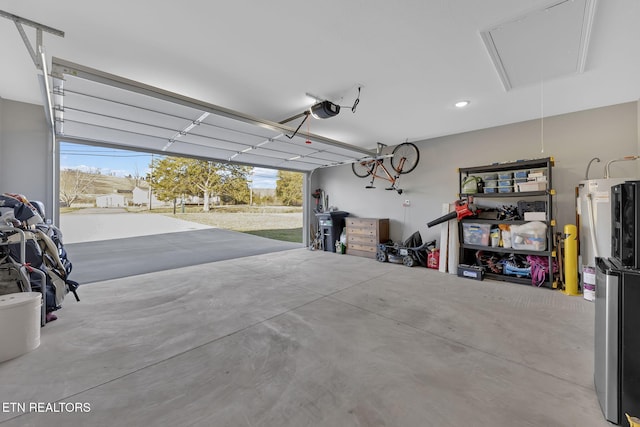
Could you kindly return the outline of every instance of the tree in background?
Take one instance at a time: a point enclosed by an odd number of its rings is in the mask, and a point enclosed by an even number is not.
[[[59,199],[63,206],[71,207],[72,203],[76,202],[80,197],[89,192],[89,188],[93,185],[99,175],[99,170],[96,170],[88,172],[83,172],[78,169],[67,169],[60,172],[60,182]]]
[[[144,178],[141,175],[138,168],[137,163],[134,168],[134,173],[127,176],[127,178],[133,182],[134,187],[140,187],[142,182],[144,182]]]
[[[186,173],[189,165],[190,159],[174,157],[165,157],[163,158],[154,158],[150,166],[151,170],[148,175],[147,180],[150,184],[158,199],[164,201],[175,201],[178,197],[182,197],[188,195],[193,195],[188,181],[186,178]]]
[[[219,165],[210,161],[191,159],[188,163],[186,170],[186,177],[189,186],[192,190],[196,189],[195,194],[203,195],[203,211],[208,212],[210,209],[211,196],[217,191],[222,181],[219,171]]]
[[[148,179],[159,200],[169,201],[184,196],[203,196],[203,211],[209,211],[211,196],[218,196],[226,202],[239,203],[247,203],[249,199],[248,175],[253,171],[251,167],[219,163],[203,160],[173,157],[155,158],[151,166],[151,170]]]
[[[290,206],[301,206],[303,198],[302,193],[303,181],[303,177],[302,173],[283,171],[278,171],[278,179],[276,185],[276,196],[279,198],[283,205]]]
[[[219,164],[219,174],[221,181],[218,187],[218,193],[225,202],[231,202],[235,204],[244,204],[249,203],[250,195],[250,191],[248,183],[249,176],[252,172],[253,168],[245,166],[226,164]]]

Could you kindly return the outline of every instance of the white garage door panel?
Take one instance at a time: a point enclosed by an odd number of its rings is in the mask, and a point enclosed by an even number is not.
[[[307,144],[298,140],[294,140],[294,142],[282,139],[280,139],[265,145],[264,148],[285,152],[291,153],[297,155],[305,155],[303,156],[311,155],[315,153],[318,153],[321,148],[319,145],[314,147],[313,144]]]
[[[201,124],[189,132],[187,136],[196,135],[199,137],[214,140],[227,141],[242,145],[241,149],[261,143],[270,137],[265,135],[245,133],[237,130],[230,129],[211,126],[206,121]]]
[[[84,123],[96,127],[108,129],[120,130],[127,133],[146,135],[160,138],[163,140],[158,142],[156,149],[161,149],[164,145],[175,133],[172,129],[156,126],[143,124],[129,119],[114,118],[101,115],[91,112],[78,111],[65,109],[65,112],[63,125],[60,129],[59,134],[67,136],[71,133],[70,129],[71,123]]]
[[[58,104],[64,107],[64,118],[71,118],[74,112],[90,112],[95,115],[107,118],[119,118],[129,121],[133,121],[163,128],[174,129],[183,129],[191,122],[191,118],[177,117],[169,114],[154,112],[120,103],[92,97],[67,91],[65,91],[64,96]]]
[[[348,163],[349,163],[357,159],[356,157],[349,158],[346,154],[342,155],[328,152],[317,153],[316,157],[324,160],[325,162],[338,164],[345,163],[346,158]]]
[[[238,163],[254,165],[260,165],[264,167],[277,169],[285,162],[283,159],[275,157],[270,157],[252,154],[242,154],[237,158],[232,159],[233,161],[237,161]]]
[[[90,98],[107,100],[120,105],[128,105],[136,108],[147,109],[160,113],[181,117],[190,117],[195,115],[197,117],[199,109],[192,106],[177,104],[166,99],[159,98],[155,98],[146,94],[135,92],[112,84],[108,84],[108,79],[103,82],[87,79],[76,75],[65,73],[63,78],[54,80],[54,93],[57,86],[61,86],[64,94],[82,94]],[[53,61],[57,61],[54,57]]]
[[[222,131],[232,131],[239,135],[245,134],[259,137],[263,140],[265,139],[277,137],[281,132],[275,130],[262,127],[249,123],[242,122],[223,116],[218,116],[214,114],[211,114],[202,121],[206,124],[207,131],[213,132]]]
[[[178,152],[180,149],[181,144],[188,144],[200,146],[204,148],[215,148],[228,151],[229,156],[247,147],[247,145],[251,141],[240,142],[227,140],[220,138],[204,137],[197,134],[188,133],[190,134],[176,139],[174,143],[167,149],[167,153]]]
[[[157,151],[157,147],[163,143],[167,139],[141,134],[132,134],[121,130],[106,128],[85,123],[67,121],[64,126],[65,128],[65,134],[58,137],[62,140],[66,140],[76,142],[80,142],[83,140],[93,143],[104,143],[109,146],[118,147],[125,149],[134,149],[138,151],[147,151],[152,152]],[[124,141],[131,141],[130,145]]]
[[[255,118],[217,106],[59,59],[53,58],[52,74],[54,78],[52,94],[56,124],[56,136],[62,140],[84,141],[140,151],[152,152],[287,170],[309,171],[322,167],[351,162],[372,155],[370,151],[317,135],[299,135],[289,138],[296,131],[288,126]]]

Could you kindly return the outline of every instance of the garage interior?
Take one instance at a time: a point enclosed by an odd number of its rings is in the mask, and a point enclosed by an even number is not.
[[[388,4],[380,1],[302,5],[286,0],[215,5],[159,5],[146,1],[89,6],[77,0],[63,6],[37,2],[0,1],[0,56],[7,59],[0,78],[0,190],[46,201],[57,224],[57,143],[61,140],[305,172],[305,240],[315,223],[312,190],[322,188],[329,196],[329,205],[356,218],[388,218],[390,240],[402,241],[418,230],[425,241],[440,238],[441,228],[425,226],[460,196],[458,169],[526,159],[553,157],[554,218],[557,232],[577,221],[576,188],[581,180],[600,175],[638,179],[639,163],[619,160],[640,154],[640,28],[640,5],[631,0],[505,1]],[[80,287],[82,302],[65,301],[64,316],[42,328],[39,348],[0,365],[1,426],[113,425],[412,426],[607,425],[594,388],[594,302],[559,291],[493,280],[476,281],[456,276],[456,272],[381,263],[374,259],[301,248],[98,281]],[[402,195],[353,176],[351,163],[373,155],[378,141],[386,145],[385,154],[407,140],[420,148],[420,163],[414,172],[401,176]],[[302,114],[321,99],[342,106],[337,116],[318,120]],[[28,410],[30,403],[58,404],[62,411]],[[42,56],[28,54],[26,45],[45,48]],[[452,106],[459,100],[471,101],[465,109]],[[80,410],[65,410],[65,403],[80,404]],[[28,159],[29,177],[25,178],[23,159]]]

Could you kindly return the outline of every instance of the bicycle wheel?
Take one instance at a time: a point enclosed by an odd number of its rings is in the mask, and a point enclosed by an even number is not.
[[[419,159],[419,149],[412,143],[401,143],[393,149],[391,160],[391,164],[394,170],[400,174],[406,174],[414,170],[418,163]]]
[[[352,163],[352,167],[353,173],[357,176],[361,178],[365,178],[371,174],[375,165],[375,161],[371,160],[366,160],[362,161],[359,161]]]

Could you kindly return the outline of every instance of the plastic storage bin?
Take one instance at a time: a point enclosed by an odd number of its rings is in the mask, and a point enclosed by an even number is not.
[[[35,349],[40,345],[40,329],[42,294],[38,292],[23,292],[19,293],[13,293],[0,296],[0,362],[12,359]]]
[[[547,224],[537,221],[533,221],[522,225],[511,225],[510,227],[512,242],[512,248],[517,249],[536,251],[544,251],[546,248],[546,242],[547,238],[546,234]]]
[[[489,246],[489,240],[490,230],[491,224],[473,223],[467,222],[462,223],[463,231],[463,242],[467,244],[485,246]]]
[[[536,169],[531,169],[529,172],[528,177],[535,176],[540,176],[538,175],[546,176],[546,168],[538,168]]]
[[[523,170],[519,171],[514,171],[514,178],[518,179],[522,179],[523,177],[526,181],[526,178],[528,178],[529,170]]]
[[[500,180],[509,180],[513,178],[513,172],[502,172],[498,174],[499,181]]]
[[[526,182],[518,183],[518,188],[520,192],[543,191],[546,189],[547,184],[546,182],[536,181],[530,181]]]
[[[498,192],[501,193],[510,193],[514,191],[514,187],[510,186],[499,186],[498,188]]]

